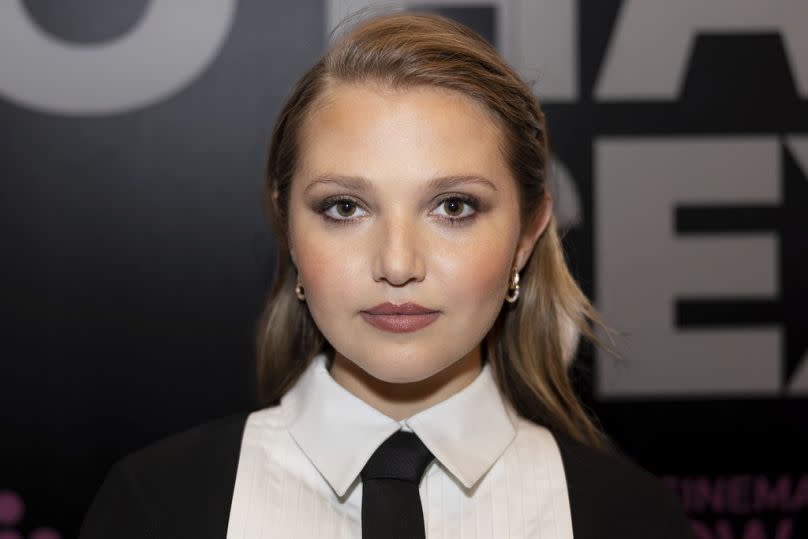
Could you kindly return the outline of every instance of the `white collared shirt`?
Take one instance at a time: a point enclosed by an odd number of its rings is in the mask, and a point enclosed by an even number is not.
[[[400,422],[386,416],[345,389],[330,376],[327,356],[319,354],[292,388],[282,398],[279,405],[259,410],[248,416],[241,447],[226,538],[230,539],[299,538],[361,538],[362,483],[359,473],[378,446],[398,429],[415,432],[436,458],[427,468],[419,486],[427,539],[472,538],[523,538],[568,539],[573,536],[567,485],[559,449],[550,431],[519,416],[500,394],[489,365],[485,364],[475,380],[456,394]]]

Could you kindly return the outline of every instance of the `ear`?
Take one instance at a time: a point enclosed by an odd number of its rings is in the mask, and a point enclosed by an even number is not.
[[[548,225],[553,211],[552,196],[546,188],[544,197],[540,203],[535,216],[531,223],[528,224],[522,232],[516,249],[514,264],[520,272],[529,258],[538,240],[544,232]]]
[[[294,250],[290,240],[289,245],[289,252],[292,263],[296,271],[298,267]]]

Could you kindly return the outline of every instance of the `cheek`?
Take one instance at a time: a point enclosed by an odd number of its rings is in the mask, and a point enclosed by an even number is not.
[[[367,261],[365,255],[359,252],[346,239],[340,240],[339,231],[324,228],[322,224],[317,222],[318,216],[306,217],[293,221],[295,227],[291,237],[294,243],[298,270],[307,297],[306,301],[312,315],[319,326],[332,324],[343,319],[346,308],[350,310],[361,304],[362,293],[356,287],[367,278]]]
[[[504,296],[509,277],[511,258],[511,246],[504,236],[497,237],[493,235],[489,239],[477,238],[473,248],[461,249],[447,249],[440,258],[440,265],[443,269],[443,283],[447,291],[451,291],[451,298],[446,299],[457,305],[461,304],[471,309],[469,313],[474,317],[475,309],[489,305],[493,308],[499,308],[500,296]]]
[[[421,254],[427,269],[427,282],[425,289],[446,297],[435,297],[435,302],[448,309],[461,304],[482,307],[481,302],[498,300],[500,296],[504,296],[510,274],[513,251],[511,237],[515,232],[512,227],[500,225],[487,227],[465,237],[461,235],[424,237]],[[324,228],[318,223],[300,222],[293,237],[300,276],[311,300],[324,310],[337,307],[337,303],[366,306],[361,300],[357,302],[358,287],[367,286],[364,282],[370,278],[369,259],[372,240],[362,235],[356,236],[351,231],[345,231],[346,237],[341,237],[339,232]]]
[[[300,277],[307,289],[316,290],[328,290],[331,283],[339,282],[349,270],[345,254],[341,250],[339,245],[327,241],[316,234],[306,234],[305,240],[298,243],[296,248]]]

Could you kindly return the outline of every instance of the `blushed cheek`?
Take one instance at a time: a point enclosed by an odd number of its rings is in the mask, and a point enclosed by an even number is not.
[[[328,243],[317,237],[316,233],[310,233],[303,236],[298,242],[296,248],[300,278],[306,288],[311,291],[312,296],[322,290],[328,290],[337,279],[342,266],[333,250],[334,246],[329,247]]]
[[[344,310],[354,308],[360,296],[353,288],[359,283],[361,268],[368,264],[361,260],[361,255],[348,249],[327,232],[313,227],[306,227],[296,239],[296,252],[300,278],[306,291],[309,307],[314,310],[335,315],[344,314]]]
[[[481,242],[473,251],[457,252],[452,255],[452,264],[447,264],[448,268],[444,280],[447,290],[452,290],[452,297],[446,299],[457,306],[462,305],[469,310],[469,314],[474,316],[475,309],[486,307],[497,308],[499,299],[503,298],[509,277],[511,258],[508,241],[504,238],[497,241]]]

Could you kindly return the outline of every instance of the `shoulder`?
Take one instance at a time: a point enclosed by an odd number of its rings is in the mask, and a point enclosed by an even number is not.
[[[164,479],[178,474],[184,475],[202,465],[208,465],[215,461],[225,463],[237,457],[245,424],[249,413],[242,412],[201,424],[174,435],[168,436],[126,456],[119,464],[144,479],[151,475],[158,476]]]
[[[552,436],[556,442],[563,465],[572,517],[575,538],[604,537],[663,539],[691,538],[690,525],[675,494],[656,477],[625,455],[605,451],[585,444],[560,431],[551,430]],[[531,423],[532,427],[525,428],[548,431],[548,429]]]
[[[223,537],[226,533],[227,522],[243,432],[249,413],[243,412],[208,422],[158,441],[119,460],[111,467],[86,516],[82,527],[81,538],[109,537]]]

